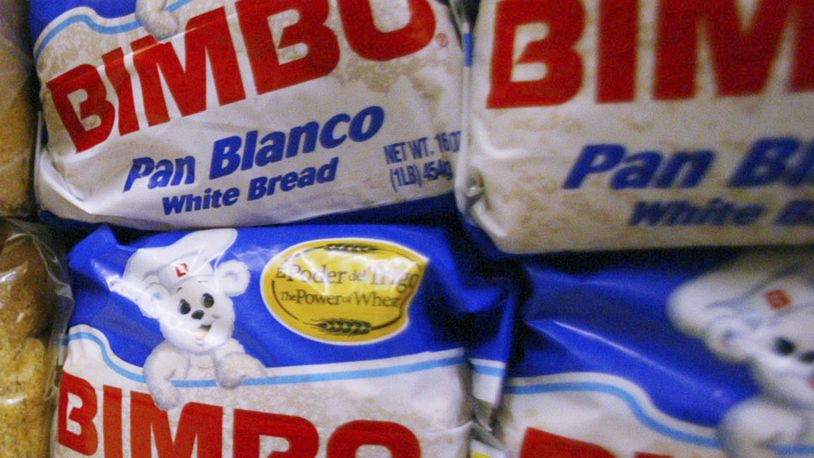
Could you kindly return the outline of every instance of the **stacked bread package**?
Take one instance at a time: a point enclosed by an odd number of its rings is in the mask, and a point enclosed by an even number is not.
[[[443,228],[400,226],[348,225],[296,226],[231,228],[165,233],[122,245],[108,228],[99,229],[73,249],[70,266],[75,278],[77,310],[71,320],[58,409],[56,456],[149,456],[145,450],[189,456],[196,443],[199,456],[272,456],[285,450],[303,457],[397,456],[407,458],[429,456],[466,457],[474,403],[492,405],[499,390],[494,377],[471,377],[470,365],[485,372],[499,370],[508,353],[508,340],[494,337],[512,326],[513,296],[502,283],[471,267],[479,262],[475,254],[459,250]]]
[[[129,3],[103,2],[95,8],[48,7],[49,2],[33,2],[32,20],[44,118],[48,128],[48,143],[38,163],[36,181],[39,202],[44,210],[60,218],[92,222],[105,222],[152,230],[277,224],[386,208],[399,217],[424,215],[451,207],[452,160],[460,144],[460,78],[463,54],[448,7],[435,0],[412,0],[408,2],[319,0],[315,2],[213,1],[181,2],[165,9],[165,2],[139,1],[136,13]]]
[[[814,95],[810,3],[781,0],[674,1],[588,0],[546,1],[481,0],[474,35],[466,128],[469,141],[456,176],[460,207],[503,252],[522,254],[573,251],[689,246],[810,243],[812,239],[812,147],[810,133]]]

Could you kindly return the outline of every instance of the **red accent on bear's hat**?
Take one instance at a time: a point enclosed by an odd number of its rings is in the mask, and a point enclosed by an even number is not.
[[[185,263],[181,263],[175,266],[176,277],[181,278],[188,274],[189,269],[187,264]]]
[[[773,310],[781,309],[791,304],[791,300],[787,293],[782,289],[777,289],[766,292],[764,296],[767,301]]]

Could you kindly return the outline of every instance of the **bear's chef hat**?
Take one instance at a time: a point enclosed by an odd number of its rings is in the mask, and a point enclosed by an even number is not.
[[[739,256],[733,261],[715,270],[683,284],[672,293],[668,303],[668,313],[672,322],[686,333],[697,336],[703,335],[708,325],[721,317],[736,317],[753,328],[767,319],[800,307],[814,307],[814,250],[791,250],[775,249],[749,251]]]
[[[152,294],[149,290],[158,285],[171,294],[180,284],[192,278],[214,277],[213,261],[219,258],[234,242],[237,236],[237,231],[233,229],[213,229],[190,233],[169,246],[139,249],[129,258],[122,276],[115,286],[115,290],[134,301],[143,309],[148,295]]]

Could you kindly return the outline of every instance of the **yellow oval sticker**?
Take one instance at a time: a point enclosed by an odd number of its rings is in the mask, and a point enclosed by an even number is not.
[[[271,259],[264,269],[261,279],[261,290],[265,304],[276,319],[294,332],[317,341],[340,344],[364,344],[392,337],[406,327],[409,307],[420,284],[427,264],[427,259],[418,253],[399,245],[384,241],[367,239],[326,239],[306,242],[288,248]]]

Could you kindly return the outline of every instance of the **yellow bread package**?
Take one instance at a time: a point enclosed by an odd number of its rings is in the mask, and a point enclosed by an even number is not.
[[[22,216],[32,209],[30,186],[31,180],[31,160],[36,128],[36,120],[31,89],[32,73],[32,62],[27,42],[26,30],[27,2],[22,0],[0,0],[0,179],[4,185],[0,187],[0,216]]]
[[[59,260],[45,234],[38,226],[14,221],[1,221],[0,226],[0,369],[0,457],[44,457],[48,455],[49,427],[51,417],[56,357],[58,321],[59,297],[70,297],[61,272]]]

